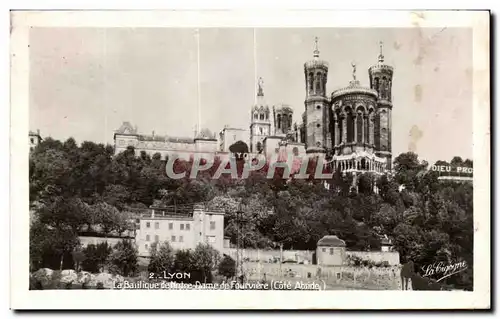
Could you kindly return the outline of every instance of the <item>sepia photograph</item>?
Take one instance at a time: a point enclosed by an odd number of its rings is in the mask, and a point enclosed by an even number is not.
[[[489,12],[388,13],[386,18],[373,12],[349,13],[353,17],[332,23],[325,11],[312,27],[296,21],[308,21],[312,14],[290,15],[262,18],[205,12],[200,20],[185,13],[126,12],[11,12],[11,106],[12,202],[13,234],[23,241],[11,241],[12,276],[21,283],[13,288],[13,302],[23,308],[39,308],[48,299],[52,308],[83,307],[87,303],[98,308],[116,307],[120,300],[104,306],[100,293],[160,298],[228,298],[209,307],[228,308],[278,309],[315,307],[324,309],[465,308],[490,308],[489,107]],[[255,293],[253,302],[236,300],[243,290]],[[121,300],[121,304],[142,309],[150,304]],[[273,302],[265,294],[275,294],[284,300]],[[157,304],[158,309],[186,306]],[[196,301],[197,307],[206,308],[206,301]],[[372,295],[381,289],[391,295]],[[71,302],[57,304],[59,296]]]

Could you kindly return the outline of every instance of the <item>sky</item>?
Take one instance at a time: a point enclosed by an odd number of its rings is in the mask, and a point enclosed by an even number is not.
[[[472,30],[464,28],[284,28],[277,29],[227,28],[192,29],[186,28],[74,28],[31,28],[30,33],[30,89],[29,104],[30,130],[40,130],[41,135],[63,140],[73,136],[78,143],[86,140],[112,144],[114,131],[125,121],[131,122],[143,134],[193,137],[196,125],[218,133],[225,125],[248,129],[250,122],[250,110],[255,101],[258,77],[263,77],[265,100],[270,106],[281,103],[289,104],[294,110],[294,121],[300,122],[304,107],[305,91],[304,62],[313,58],[314,37],[319,37],[320,58],[329,62],[327,92],[346,86],[352,78],[351,61],[357,64],[356,78],[365,86],[369,85],[368,68],[376,63],[381,40],[386,63],[394,67],[393,88],[392,138],[393,156],[412,150],[427,161],[450,160],[455,156],[472,159]]]

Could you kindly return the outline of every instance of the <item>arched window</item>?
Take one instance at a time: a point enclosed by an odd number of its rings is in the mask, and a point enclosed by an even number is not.
[[[347,118],[347,142],[353,142],[354,140],[354,120],[352,114],[353,113],[348,113]]]
[[[260,115],[260,120],[264,120],[264,115],[262,112]]]
[[[362,132],[363,126],[363,117],[362,113],[358,113],[356,121],[357,121],[356,126],[357,124],[357,142],[360,143],[363,141],[363,130]]]
[[[367,168],[366,161],[363,157],[363,159],[361,159],[361,163],[359,164],[361,164],[361,168],[362,170],[366,170]]]
[[[263,129],[261,126],[260,129],[259,127],[260,135],[263,135]]]
[[[277,125],[278,129],[281,129],[281,123],[282,125],[281,120],[281,114],[278,114],[277,117]]]
[[[387,97],[387,78],[384,76],[381,81],[380,86],[381,97],[382,99],[386,99]]]
[[[262,151],[262,143],[260,142],[258,142],[256,146],[258,154],[259,153]]]
[[[314,79],[312,71],[310,74],[309,72],[308,84],[309,82],[309,91],[312,91],[313,89],[313,83]]]
[[[256,113],[258,112],[254,113],[254,119],[257,120],[258,118],[258,114]]]
[[[342,143],[343,141],[343,134],[344,136],[345,132],[343,132],[343,121],[346,119],[343,117],[339,117],[338,120],[338,135],[339,133],[338,139],[339,143]]]
[[[316,94],[319,94],[321,91],[321,84],[322,86],[321,81],[322,83],[321,78],[322,78],[321,73],[318,72],[316,75]]]
[[[379,91],[379,78],[377,77],[375,77],[374,82],[374,88],[378,93]]]
[[[369,135],[370,133],[370,121],[371,115],[370,113],[366,119],[365,117],[364,126],[364,139],[365,143],[369,143],[370,141]]]

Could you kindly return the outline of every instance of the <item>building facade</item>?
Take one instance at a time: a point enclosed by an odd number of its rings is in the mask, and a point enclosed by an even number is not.
[[[320,239],[317,244],[316,256],[318,265],[329,266],[338,266],[343,265],[346,257],[345,248],[346,246],[344,241],[333,235],[327,235]]]
[[[29,131],[29,146],[31,152],[38,144],[42,142],[43,139],[42,138],[38,129],[37,132],[35,132]]]
[[[137,151],[145,151],[151,155],[159,152],[164,159],[168,154],[174,153],[191,155],[195,153],[230,154],[230,147],[236,143],[246,144],[250,154],[262,154],[268,157],[276,154],[301,156],[325,157],[334,170],[355,174],[367,172],[381,174],[391,169],[392,155],[392,95],[393,67],[385,63],[381,45],[377,63],[368,69],[369,87],[362,86],[356,75],[356,65],[352,63],[353,69],[353,78],[347,86],[328,93],[326,87],[328,79],[329,63],[321,59],[317,37],[313,58],[304,64],[304,72],[306,88],[304,104],[305,109],[300,122],[294,122],[293,116],[294,110],[290,105],[278,103],[270,107],[265,98],[262,78],[259,78],[255,105],[250,108],[249,129],[225,126],[220,132],[217,137],[205,128],[193,138],[180,138],[160,136],[138,134],[137,129],[126,121],[115,134],[115,152],[118,153],[133,145]]]
[[[202,206],[195,206],[191,209],[179,209],[155,207],[151,207],[150,213],[144,214],[138,218],[136,230],[135,241],[140,256],[148,257],[150,254],[151,245],[155,243],[162,243],[166,241],[175,249],[194,249],[200,243],[208,244],[222,253],[224,246],[224,213],[217,211],[208,211]]]
[[[124,151],[132,145],[138,154],[143,151],[152,156],[158,152],[164,161],[168,156],[174,155],[189,161],[189,157],[196,153],[201,154],[212,155],[218,151],[218,141],[214,134],[207,129],[203,129],[192,138],[186,137],[178,137],[155,135],[155,131],[150,135],[139,134],[137,128],[132,126],[130,122],[123,122],[120,128],[114,132],[114,143],[115,155]]]
[[[391,169],[392,156],[391,129],[392,96],[391,89],[392,84],[393,68],[385,64],[381,46],[377,64],[369,68],[370,87],[362,86],[356,75],[356,65],[352,62],[353,72],[353,78],[347,86],[336,90],[327,98],[324,89],[328,67],[327,63],[319,59],[319,51],[317,46],[313,55],[314,59],[306,63],[304,67],[306,75],[306,97],[305,104],[306,108],[304,129],[307,137],[307,152],[315,154],[326,154],[333,164],[334,169],[353,174],[366,172],[381,173]]]

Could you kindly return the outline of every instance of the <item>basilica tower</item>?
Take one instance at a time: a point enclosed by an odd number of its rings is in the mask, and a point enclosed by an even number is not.
[[[329,66],[327,62],[319,59],[318,38],[315,38],[315,49],[313,52],[313,59],[304,63],[304,69],[306,85],[305,111],[306,135],[306,152],[310,154],[326,153],[327,149],[331,143],[329,124],[329,101],[326,94],[326,87],[328,71]]]
[[[384,63],[383,46],[382,42],[380,42],[380,53],[378,57],[378,64],[375,65],[369,68],[370,87],[378,92],[377,109],[375,121],[375,145],[376,155],[387,159],[386,169],[391,169],[392,167],[392,112],[392,89],[393,67]]]
[[[255,153],[260,153],[264,148],[263,142],[266,137],[270,135],[271,129],[270,113],[270,109],[264,100],[263,86],[263,82],[262,78],[259,78],[258,87],[257,99],[255,104],[251,111],[250,138],[250,152]]]

